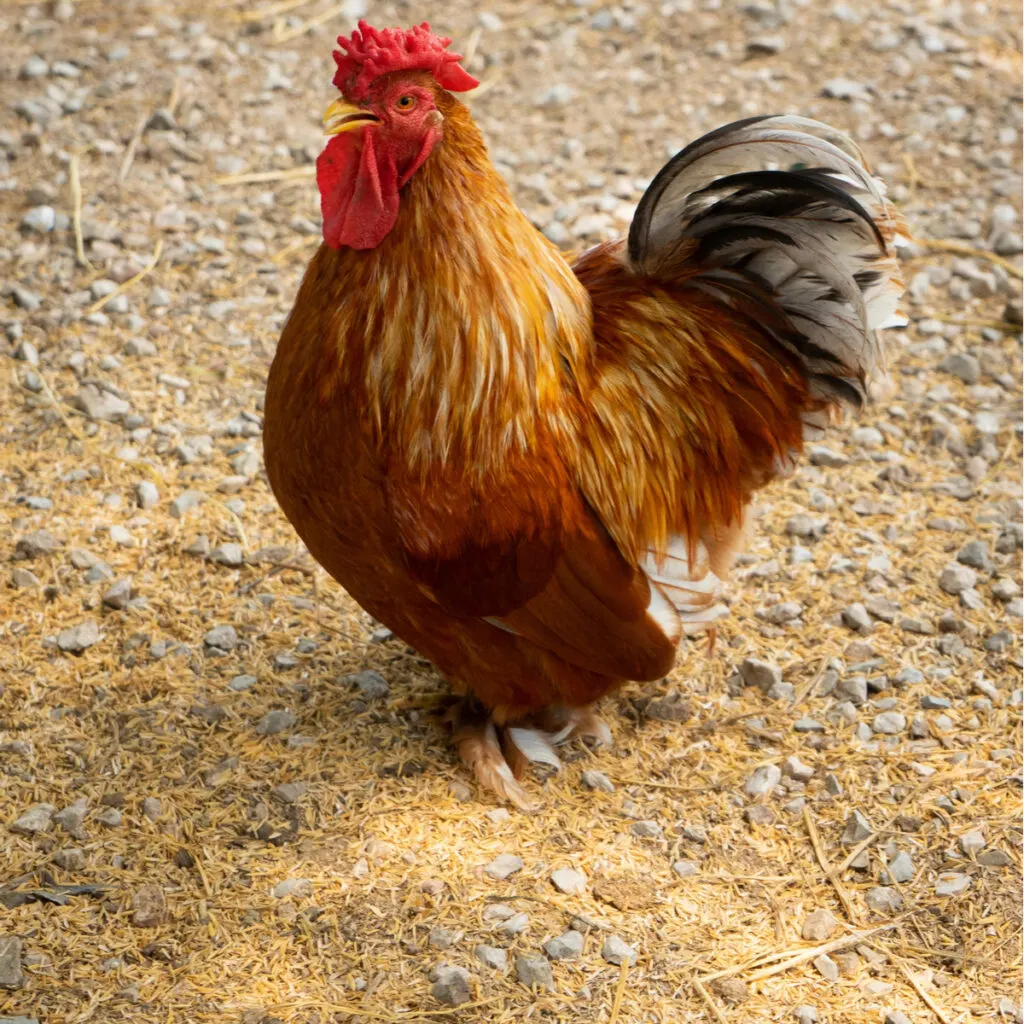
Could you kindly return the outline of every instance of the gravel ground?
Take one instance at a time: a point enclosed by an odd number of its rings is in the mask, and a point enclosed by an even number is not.
[[[956,1021],[1021,1020],[1021,755],[1020,19],[1015,4],[912,1],[874,4],[699,0],[635,2],[383,4],[336,0],[11,3],[0,8],[0,193],[4,375],[0,449],[4,613],[0,622],[0,1016],[47,1021],[521,1021]],[[331,95],[331,43],[364,9],[377,25],[429,20],[456,39],[484,84],[469,97],[499,166],[539,228],[567,248],[623,232],[646,182],[685,141],[739,116],[788,109],[849,129],[888,180],[918,239],[905,255],[912,327],[894,337],[891,390],[860,422],[834,431],[793,480],[765,492],[716,653],[692,643],[663,687],[628,687],[609,706],[615,749],[570,751],[562,774],[531,782],[547,805],[535,818],[507,813],[470,785],[446,746],[443,682],[303,558],[264,481],[260,445],[262,386],[276,338],[319,230],[310,165],[320,147],[319,113]]]

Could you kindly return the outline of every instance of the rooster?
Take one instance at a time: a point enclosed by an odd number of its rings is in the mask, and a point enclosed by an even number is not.
[[[790,470],[808,438],[817,437],[842,407],[860,408],[883,356],[879,330],[899,322],[900,281],[893,250],[901,223],[852,141],[825,125],[795,116],[752,117],[718,129],[687,146],[661,169],[642,198],[626,239],[597,245],[570,263],[518,210],[466,107],[454,95],[478,84],[430,28],[376,30],[363,22],[335,53],[337,98],[325,112],[327,144],[317,164],[324,241],[308,268],[269,372],[265,408],[265,460],[269,481],[282,508],[313,556],[365,610],[432,661],[461,698],[453,716],[454,745],[481,783],[520,808],[535,806],[521,778],[529,761],[559,766],[556,746],[573,736],[609,743],[610,731],[594,712],[595,702],[628,680],[655,681],[670,672],[681,636],[710,628],[724,612],[722,585],[744,540],[750,504],[757,490]]]

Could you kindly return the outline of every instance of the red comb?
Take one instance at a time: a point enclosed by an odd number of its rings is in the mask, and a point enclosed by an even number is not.
[[[337,41],[344,53],[335,50],[333,56],[338,67],[332,83],[349,99],[357,101],[365,98],[374,79],[386,73],[403,70],[424,70],[430,72],[441,87],[451,91],[466,91],[474,88],[480,83],[459,65],[462,56],[446,51],[451,39],[432,35],[427,22],[409,29],[375,29],[361,19],[351,37],[340,36]]]

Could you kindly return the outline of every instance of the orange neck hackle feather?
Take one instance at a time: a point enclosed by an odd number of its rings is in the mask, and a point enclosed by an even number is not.
[[[326,290],[319,298],[332,322],[315,343],[322,347],[310,390],[320,401],[355,400],[362,405],[377,436],[407,459],[408,468],[423,475],[453,463],[478,479],[496,471],[507,457],[527,453],[541,434],[569,433],[566,387],[586,376],[591,330],[589,297],[560,253],[526,220],[488,159],[484,143],[465,106],[439,89],[438,106],[444,116],[444,136],[432,155],[402,190],[396,225],[373,250],[321,248],[309,270]]]

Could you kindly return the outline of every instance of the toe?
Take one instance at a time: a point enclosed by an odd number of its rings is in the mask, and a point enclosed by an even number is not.
[[[612,747],[613,739],[611,729],[595,712],[591,707],[574,709],[574,734],[585,740],[589,741],[594,747]]]

